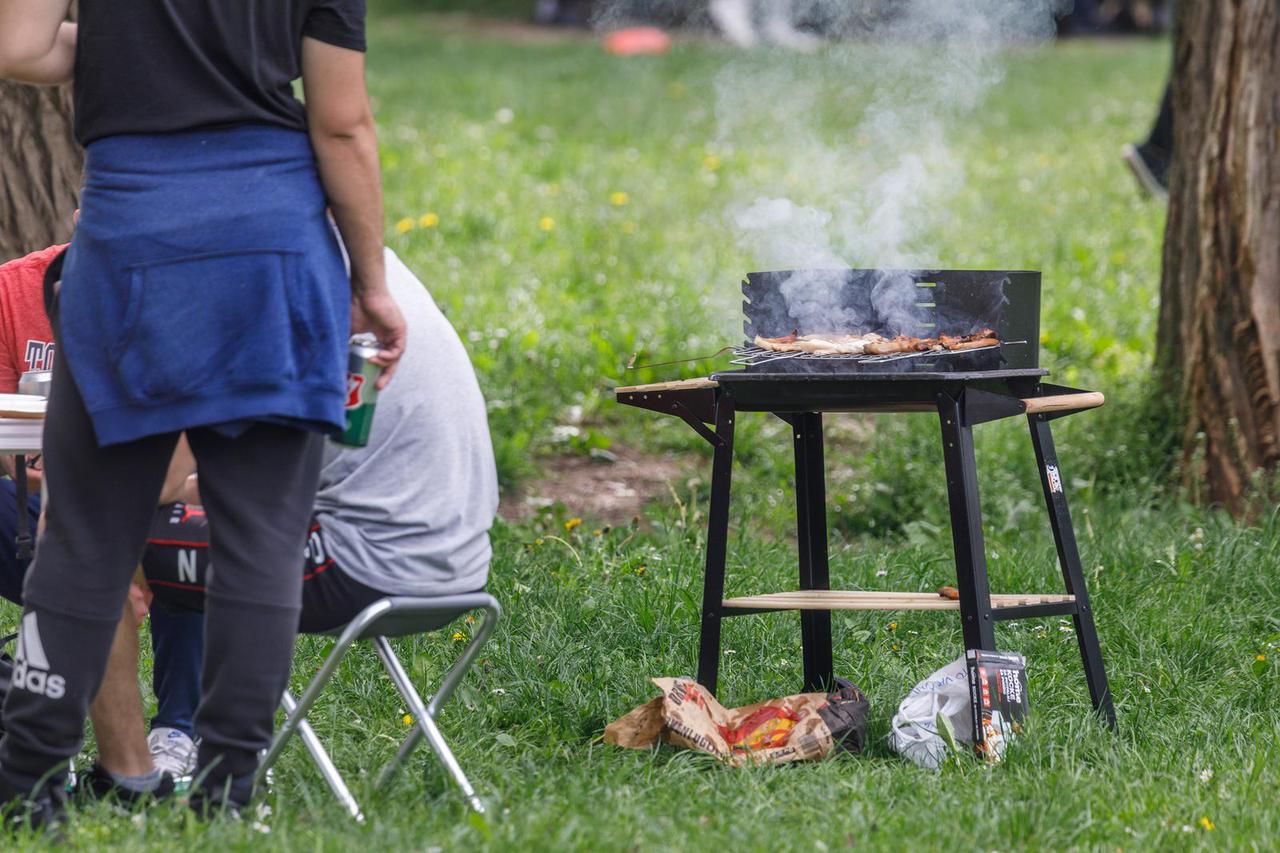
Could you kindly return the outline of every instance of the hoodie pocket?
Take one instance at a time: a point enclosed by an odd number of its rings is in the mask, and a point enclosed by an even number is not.
[[[305,311],[295,310],[304,294],[297,294],[300,259],[297,253],[271,249],[219,252],[149,262],[130,267],[128,300],[121,334],[114,351],[115,369],[132,402],[144,402],[197,396],[221,389],[277,386],[296,381],[307,373],[313,354]]]

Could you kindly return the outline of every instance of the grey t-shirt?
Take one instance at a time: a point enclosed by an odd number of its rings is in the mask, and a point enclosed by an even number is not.
[[[369,445],[354,449],[328,442],[315,508],[329,549],[338,566],[352,578],[389,595],[443,595],[477,590],[485,584],[492,550],[488,535],[498,504],[497,479],[485,404],[463,343],[420,282],[390,249],[385,250],[388,288],[404,314],[408,328],[407,347],[391,382],[378,396]]]

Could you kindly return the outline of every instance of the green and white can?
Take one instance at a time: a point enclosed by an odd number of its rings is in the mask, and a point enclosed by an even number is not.
[[[372,335],[360,335],[352,337],[349,348],[348,375],[347,379],[346,426],[337,442],[354,447],[366,447],[371,432],[377,396],[376,383],[381,369],[370,361],[381,350]]]

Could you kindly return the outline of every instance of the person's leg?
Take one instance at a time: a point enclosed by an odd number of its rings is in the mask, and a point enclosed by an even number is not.
[[[194,717],[201,698],[200,676],[202,668],[204,635],[204,618],[202,613],[180,611],[161,604],[153,604],[150,613],[150,630],[153,647],[153,689],[157,698],[157,712],[150,722],[152,730],[165,728],[180,731],[190,738],[194,736]]]
[[[130,609],[127,605],[116,630],[101,687],[89,708],[98,748],[99,764],[111,774],[123,777],[145,776],[154,772],[155,768],[147,745],[138,680],[138,626]]]
[[[323,440],[316,434],[280,425],[257,424],[233,440],[207,429],[189,431],[188,437],[201,473],[201,491],[209,521],[212,566],[206,593],[205,649],[202,702],[196,715],[196,731],[200,739],[197,781],[200,785],[191,804],[199,811],[226,798],[234,806],[248,802],[259,751],[268,746],[273,729],[275,712],[288,679],[301,604],[301,577],[297,564],[304,547],[319,475]]]
[[[46,523],[22,591],[25,604],[13,681],[3,707],[5,736],[0,741],[0,802],[31,792],[36,798],[56,796],[65,778],[67,761],[80,749],[88,706],[98,692],[134,569],[139,559],[177,435],[158,436],[100,449],[90,420],[64,361],[57,359],[44,436]]]
[[[1158,152],[1167,160],[1171,155],[1173,148],[1173,122],[1170,85],[1167,81],[1163,94],[1158,114],[1145,146]]]
[[[20,605],[23,580],[28,566],[26,561],[18,560],[16,542],[18,514],[16,485],[11,479],[0,479],[0,596],[9,601]],[[29,514],[31,530],[35,530],[38,513],[38,496],[32,496],[31,501],[35,507],[35,511]]]

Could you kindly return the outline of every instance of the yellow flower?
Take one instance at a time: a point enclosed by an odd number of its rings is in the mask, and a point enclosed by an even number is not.
[[[647,567],[643,564],[637,566],[634,570],[634,574],[638,576],[644,575],[647,571]]]
[[[716,171],[721,167],[722,161],[720,157],[713,154],[709,154],[703,159],[703,167],[710,171]]]
[[[475,616],[471,614],[468,614],[465,619],[466,624],[475,624],[476,620]]]
[[[566,531],[571,531],[582,524],[582,519],[577,517],[573,517],[564,522],[564,527]]]
[[[629,203],[629,197],[628,193],[621,191],[616,191],[610,194],[609,199],[610,204],[617,206],[624,206]]]
[[[1215,826],[1208,816],[1202,816],[1199,821],[1199,825],[1206,831],[1211,831],[1215,829]]]
[[[1255,660],[1259,662],[1265,662],[1267,658],[1265,654],[1256,654]]]
[[[637,230],[638,227],[636,222],[629,220],[622,222],[621,229],[625,234],[634,234]]]
[[[437,213],[429,212],[420,217],[418,224],[423,228],[435,228],[439,223],[440,219]]]
[[[592,531],[592,535],[596,537],[603,536],[604,530],[597,528]]]
[[[402,721],[405,726],[411,726],[413,723],[413,717],[409,714],[405,713],[403,717]]]
[[[547,232],[553,231],[556,225],[554,218],[548,216],[543,216],[538,221],[537,225],[540,230]]]
[[[397,233],[404,234],[413,229],[415,224],[413,219],[407,217],[398,221],[395,226]]]
[[[461,643],[466,641],[467,639],[466,635],[461,631],[455,631],[452,635],[451,639],[456,643]]]
[[[533,544],[536,546],[540,546],[544,544],[544,540],[541,538],[536,538]]]
[[[896,621],[894,622],[890,622],[888,627],[890,631],[896,631],[897,627],[897,625]]]

